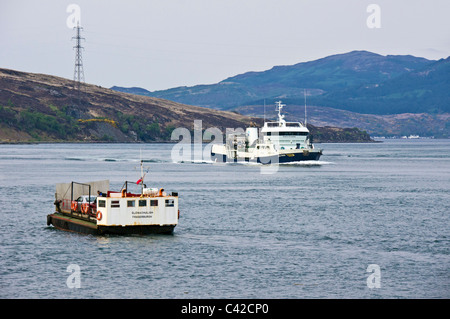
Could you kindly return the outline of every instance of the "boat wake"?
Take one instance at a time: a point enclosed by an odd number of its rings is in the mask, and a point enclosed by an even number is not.
[[[137,162],[137,160],[124,158],[114,158],[94,157],[65,157],[64,160],[69,161],[90,161],[111,162]],[[146,159],[142,160],[143,162],[150,163],[164,163],[165,161],[159,159],[155,159],[151,158],[153,159]]]
[[[287,167],[292,166],[306,167],[319,166],[334,164],[333,162],[323,161],[310,160],[306,161],[302,161],[283,163],[264,164],[250,161],[250,162],[241,161],[233,162],[218,162],[210,160],[189,160],[185,161],[175,161],[172,163],[179,164],[211,164],[220,165],[218,164],[227,165],[235,165],[258,166],[274,166],[278,165]]]
[[[319,166],[333,164],[333,162],[310,160],[312,161],[301,161],[285,163],[281,163],[278,165],[287,166]]]
[[[184,160],[182,161],[174,161],[171,163],[178,164],[214,164],[215,162],[211,160]]]

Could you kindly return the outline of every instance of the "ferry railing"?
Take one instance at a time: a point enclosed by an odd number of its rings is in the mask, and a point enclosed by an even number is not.
[[[89,195],[88,199],[90,202],[91,196],[91,185],[89,184],[87,184],[75,182],[72,181],[71,186],[71,203],[73,202],[74,188],[74,184],[85,186],[88,186],[89,190],[88,195]],[[74,211],[71,206],[70,212],[71,210],[71,216],[74,212]]]
[[[125,181],[123,185],[122,186],[121,190],[124,190],[125,188],[125,192],[128,193],[128,183],[133,184],[131,185],[135,185],[138,183],[130,181]],[[146,188],[147,187],[145,183],[143,185],[142,183],[142,188]]]

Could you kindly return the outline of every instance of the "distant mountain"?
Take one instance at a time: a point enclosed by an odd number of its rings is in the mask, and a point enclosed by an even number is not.
[[[410,69],[408,71],[375,84],[369,83],[350,87],[340,90],[331,91],[321,96],[311,97],[310,102],[315,105],[327,106],[366,114],[389,114],[412,113],[429,113],[433,114],[450,112],[450,56],[446,59],[442,59],[438,61],[433,61],[421,67],[414,70]],[[340,102],[343,107],[336,107],[336,101]]]
[[[242,128],[254,125],[261,126],[264,119],[245,116],[234,112],[217,110],[182,104],[162,99],[118,92],[90,84],[82,84],[80,95],[74,88],[74,81],[50,75],[30,73],[0,68],[0,143],[37,142],[157,142],[170,141],[172,131],[176,128],[185,128],[193,132],[194,120],[202,120],[202,129],[214,127],[220,129],[224,134],[227,128]],[[372,141],[367,133],[355,128],[323,128],[308,126],[316,142],[368,142]]]
[[[395,114],[407,112],[417,113],[450,112],[449,86],[450,74],[450,59],[436,61],[410,56],[381,55],[365,51],[353,51],[349,53],[334,55],[313,61],[300,63],[289,66],[277,66],[262,72],[249,72],[226,79],[216,84],[174,88],[161,91],[150,92],[141,88],[129,88],[113,87],[114,90],[166,99],[182,103],[218,109],[232,109],[246,105],[261,104],[265,99],[267,104],[272,104],[276,99],[281,99],[288,104],[302,104],[305,89],[310,103],[319,106],[324,106],[361,113],[374,114]]]

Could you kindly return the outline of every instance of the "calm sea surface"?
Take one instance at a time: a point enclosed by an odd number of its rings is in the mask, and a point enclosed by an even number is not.
[[[387,140],[382,143],[366,144],[316,144],[325,151],[320,161],[314,164],[280,165],[274,174],[261,174],[261,165],[196,163],[172,163],[170,144],[68,144],[0,145],[0,298],[450,298],[450,140],[420,140]],[[181,217],[173,235],[127,236],[106,236],[98,237],[65,232],[46,226],[46,215],[53,212],[55,184],[73,181],[82,182],[109,179],[112,189],[119,190],[125,180],[138,181],[140,151],[150,171],[146,178],[147,186],[179,192]],[[80,288],[69,288],[66,282],[71,273],[67,271],[68,265],[79,265],[81,272]],[[379,272],[366,271],[370,265],[377,265]],[[379,288],[368,288],[368,276],[370,283],[379,283]]]

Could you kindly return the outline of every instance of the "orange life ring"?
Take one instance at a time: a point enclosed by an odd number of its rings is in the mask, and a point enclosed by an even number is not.
[[[85,203],[81,204],[81,211],[86,214],[87,214],[89,209],[89,205],[88,203]]]
[[[76,201],[72,201],[71,204],[71,209],[74,211],[76,211],[78,207],[78,202]]]
[[[102,213],[99,211],[97,211],[96,218],[99,222],[102,218]]]
[[[122,193],[121,191],[122,197],[126,197],[126,189],[122,189]]]

